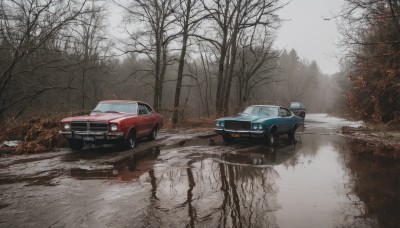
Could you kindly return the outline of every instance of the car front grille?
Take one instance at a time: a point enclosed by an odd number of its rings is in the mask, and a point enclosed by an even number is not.
[[[225,129],[232,130],[251,130],[251,122],[245,121],[225,121]]]
[[[88,131],[99,132],[103,132],[108,130],[108,123],[100,122],[87,122],[81,121],[83,122],[71,122],[71,130],[74,131]]]

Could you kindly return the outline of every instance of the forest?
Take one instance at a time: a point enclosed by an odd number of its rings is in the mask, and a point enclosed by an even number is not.
[[[88,112],[102,99],[122,99],[141,100],[147,102],[174,124],[186,118],[203,118],[235,114],[250,104],[273,104],[287,106],[293,101],[302,101],[307,107],[309,112],[350,113],[361,118],[373,120],[392,119],[399,107],[399,65],[398,61],[400,28],[399,11],[399,1],[385,0],[372,0],[366,1],[346,0],[341,13],[335,17],[341,25],[342,71],[332,75],[325,75],[320,69],[316,60],[307,60],[298,55],[296,50],[280,50],[274,47],[277,31],[284,21],[278,15],[279,10],[290,2],[277,0],[153,0],[149,1],[135,0],[128,1],[74,0],[1,0],[0,7],[0,122],[10,118],[23,118],[55,114]],[[117,28],[111,28],[109,22],[114,12],[120,12],[123,19]]]
[[[358,117],[367,120],[387,123],[396,120],[397,124],[399,119],[398,113],[400,106],[400,67],[399,63],[400,43],[400,1],[396,0],[374,0],[366,1],[346,0],[341,15],[342,31],[343,37],[341,45],[345,51],[343,58],[347,61],[346,65],[345,74],[351,81],[350,87],[346,90],[351,112]]]

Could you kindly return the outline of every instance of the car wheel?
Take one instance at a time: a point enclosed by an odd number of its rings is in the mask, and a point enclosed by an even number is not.
[[[267,144],[272,146],[273,145],[275,144],[276,140],[276,136],[275,132],[270,132],[272,131],[268,132],[267,137]]]
[[[152,131],[148,138],[151,140],[155,140],[157,138],[158,130],[157,125]]]
[[[130,133],[125,141],[125,146],[127,149],[131,149],[135,147],[136,143],[136,137],[134,132],[130,132]]]
[[[232,137],[228,136],[224,136],[222,137],[224,141],[224,142],[229,143],[233,142],[234,140]]]
[[[82,150],[82,149],[84,145],[83,141],[79,140],[69,140],[69,147],[74,151],[78,151]]]
[[[293,128],[290,133],[288,133],[289,140],[290,139],[294,139],[295,137],[296,127],[293,127]]]

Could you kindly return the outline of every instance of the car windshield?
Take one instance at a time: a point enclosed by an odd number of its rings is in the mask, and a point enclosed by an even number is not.
[[[126,113],[137,114],[137,108],[136,103],[118,102],[102,102],[101,104],[100,102],[92,112],[96,112],[119,113]]]
[[[247,108],[246,108],[244,112],[241,114],[247,115],[252,114],[259,115],[263,115],[275,117],[278,116],[279,111],[277,107],[259,106],[251,106]]]
[[[290,106],[290,108],[301,108],[302,104],[301,106],[301,103],[297,102],[292,102]]]

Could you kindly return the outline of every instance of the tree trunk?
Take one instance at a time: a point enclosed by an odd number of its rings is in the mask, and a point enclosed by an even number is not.
[[[222,90],[224,80],[224,74],[225,60],[227,52],[226,47],[227,43],[226,39],[228,38],[224,35],[225,36],[223,42],[221,49],[221,54],[219,62],[218,79],[217,85],[216,102],[216,112],[217,116],[221,116],[222,114],[223,107],[222,106],[223,103]]]
[[[223,39],[221,47],[220,59],[219,59],[218,80],[217,86],[216,101],[216,113],[218,117],[222,116],[223,106],[223,95],[222,90],[224,86],[224,73],[225,63],[228,47],[228,26],[230,26],[226,24],[228,19],[229,6],[228,4],[225,8],[224,17],[224,25],[222,29],[223,31]]]
[[[160,96],[160,76],[161,68],[161,41],[160,36],[157,31],[155,35],[156,41],[155,40],[156,46],[156,53],[155,72],[155,79],[154,90],[153,105],[154,109],[158,112],[160,108],[159,98]]]
[[[174,111],[172,120],[174,128],[178,121],[179,112],[180,98],[181,89],[182,85],[183,73],[185,63],[185,59],[187,47],[188,35],[188,29],[190,16],[191,4],[191,0],[189,0],[185,3],[187,4],[184,26],[183,31],[183,39],[181,52],[179,62],[178,75],[177,79],[175,95],[174,104]]]
[[[158,99],[159,109],[161,109],[162,103],[163,88],[164,80],[166,72],[167,64],[168,64],[167,61],[168,50],[167,45],[169,44],[164,44],[163,47],[162,66],[160,75],[159,86],[159,95]]]
[[[223,96],[224,97],[223,108],[223,115],[226,115],[225,116],[229,114],[229,100],[231,88],[232,81],[235,68],[237,49],[237,39],[239,32],[239,22],[241,7],[241,1],[239,0],[238,3],[236,10],[237,10],[233,33],[231,39],[231,45],[229,63],[229,69],[227,73],[225,88]]]

